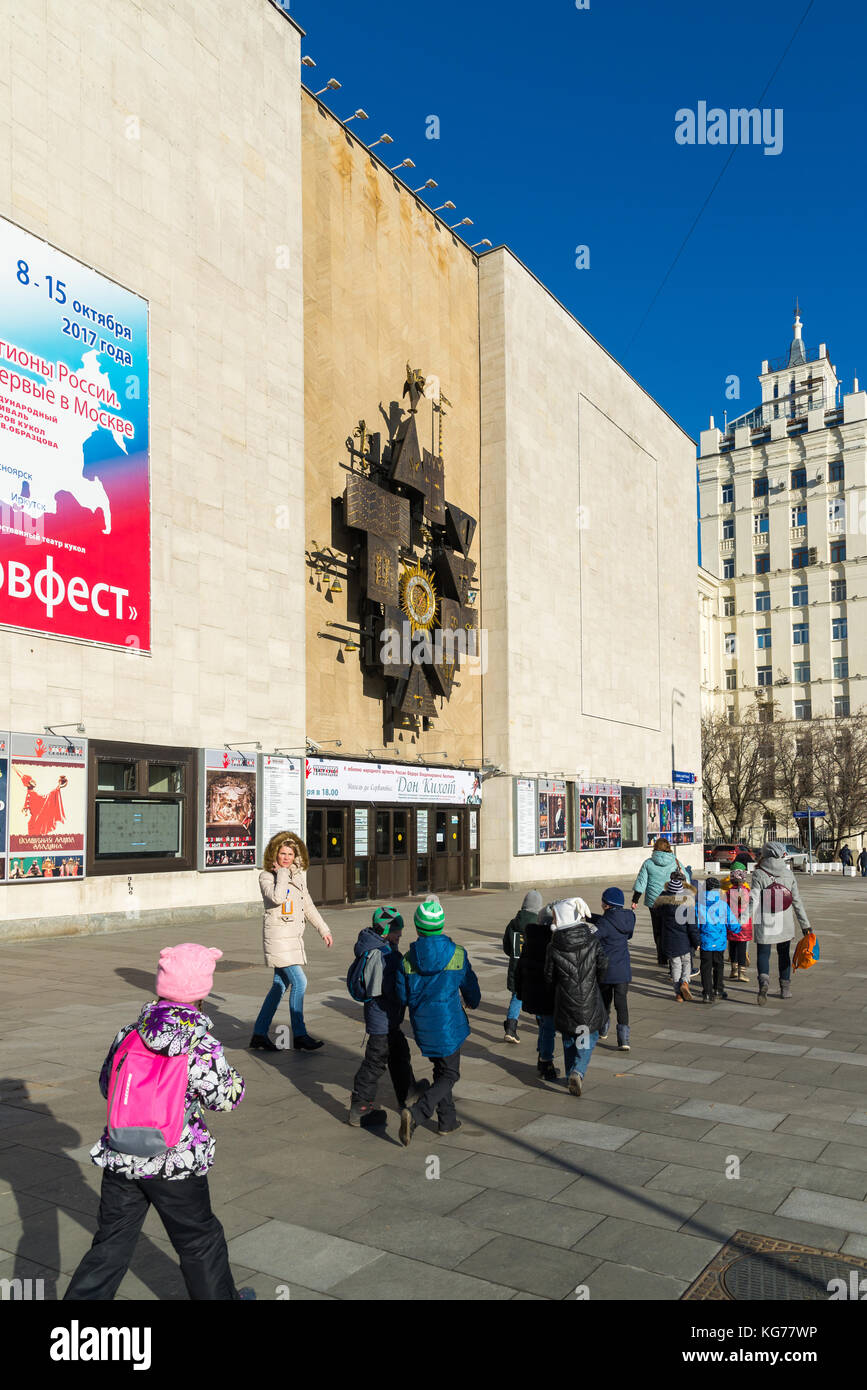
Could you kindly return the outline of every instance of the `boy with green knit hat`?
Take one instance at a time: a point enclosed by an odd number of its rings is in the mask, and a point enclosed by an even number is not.
[[[432,1118],[436,1110],[439,1135],[454,1134],[460,1127],[452,1097],[452,1090],[460,1075],[460,1049],[471,1031],[462,1003],[472,1009],[478,1007],[481,997],[478,981],[472,969],[465,949],[444,935],[445,915],[442,905],[436,897],[431,896],[415,910],[414,921],[419,936],[403,960],[396,977],[397,998],[408,1007],[415,1040],[421,1052],[433,1061],[433,1083],[414,1103],[408,1102],[401,1111],[400,1140],[407,1147],[418,1122]]]

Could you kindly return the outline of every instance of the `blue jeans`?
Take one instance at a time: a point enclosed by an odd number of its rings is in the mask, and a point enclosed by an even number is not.
[[[513,992],[511,998],[508,1008],[507,1015],[507,1020],[516,1020],[519,1018],[522,1008],[521,1002],[517,995]]]
[[[537,1015],[536,1020],[539,1028],[537,1048],[540,1059],[544,1061],[553,1061],[555,1040],[555,1031],[553,1017]]]
[[[274,981],[255,1022],[253,1032],[258,1035],[267,1035],[275,1013],[287,989],[289,993],[290,1021],[293,1039],[307,1034],[303,1014],[303,1001],[307,985],[306,975],[300,966],[276,967],[274,973]]]
[[[791,976],[791,962],[790,958],[791,940],[776,944],[780,980],[789,980]],[[759,974],[769,975],[772,944],[757,944],[757,965]]]
[[[582,1078],[585,1076],[591,1056],[599,1037],[598,1031],[594,1031],[589,1034],[588,1044],[587,1048],[579,1048],[574,1035],[562,1034],[564,1053],[564,1061],[567,1077],[577,1072]]]

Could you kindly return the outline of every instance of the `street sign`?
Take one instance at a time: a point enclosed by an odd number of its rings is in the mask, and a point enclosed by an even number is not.
[[[794,818],[799,819],[804,819],[825,818],[827,814],[825,811],[813,810],[808,811],[798,811],[793,813]]]
[[[684,783],[694,784],[696,781],[696,774],[689,772],[672,770],[672,779],[675,784]]]

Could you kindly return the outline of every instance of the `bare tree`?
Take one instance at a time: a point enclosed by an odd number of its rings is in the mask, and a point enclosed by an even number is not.
[[[775,794],[785,807],[788,817],[794,819],[796,811],[804,810],[810,797],[814,794],[814,783],[812,737],[812,723],[805,726],[803,722],[774,723],[772,738],[772,753],[775,776]]]
[[[769,760],[774,760],[766,711],[772,715],[774,707],[765,703],[749,707],[739,723],[731,723],[722,714],[707,714],[702,721],[702,793],[705,806],[722,835],[735,840],[754,810],[761,805],[763,790],[767,785]]]
[[[836,856],[844,840],[850,835],[862,833],[867,825],[867,711],[862,710],[851,717],[814,721],[812,728],[812,764],[816,799],[826,812],[827,841]]]

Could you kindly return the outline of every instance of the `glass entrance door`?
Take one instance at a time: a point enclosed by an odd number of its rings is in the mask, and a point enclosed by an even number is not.
[[[464,848],[466,829],[466,810],[459,807],[433,811],[434,841],[431,858],[433,886],[433,891],[462,890],[466,885],[465,855]]]
[[[337,806],[319,807],[307,805],[306,838],[310,861],[308,872],[308,888],[314,902],[326,904],[343,903],[347,898],[346,808]]]
[[[395,809],[377,808],[375,812],[376,896],[382,898],[406,896],[410,889],[412,811],[408,808]]]

